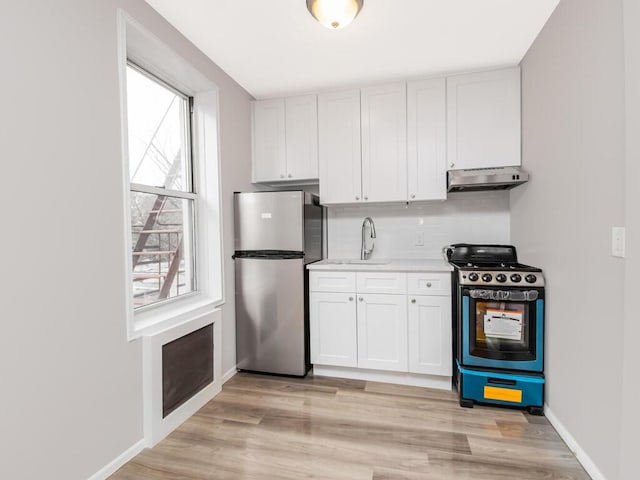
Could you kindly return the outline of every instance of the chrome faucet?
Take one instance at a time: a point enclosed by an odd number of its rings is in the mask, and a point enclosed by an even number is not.
[[[367,260],[370,256],[374,249],[374,244],[373,240],[376,236],[375,228],[373,220],[369,217],[366,217],[363,222],[362,227],[362,235],[361,256],[361,260]],[[365,233],[367,224],[369,224],[370,230],[370,238],[372,239],[371,248],[369,249],[366,248],[366,238]]]

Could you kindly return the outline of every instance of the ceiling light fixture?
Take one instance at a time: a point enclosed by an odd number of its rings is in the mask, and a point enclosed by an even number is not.
[[[352,22],[358,14],[362,8],[364,0],[306,0],[307,7],[309,11],[318,22],[329,29],[337,29],[344,28]]]

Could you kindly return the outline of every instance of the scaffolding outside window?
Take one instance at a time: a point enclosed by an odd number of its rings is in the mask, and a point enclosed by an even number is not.
[[[195,212],[197,199],[195,188],[191,142],[192,138],[192,99],[129,61],[127,67],[127,85],[126,89],[128,133],[128,151],[131,231],[132,235],[132,291],[134,308],[138,309],[196,292]]]

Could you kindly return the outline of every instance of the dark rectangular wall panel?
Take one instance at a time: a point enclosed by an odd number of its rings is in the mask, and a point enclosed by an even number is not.
[[[163,418],[180,406],[213,381],[213,325],[209,325],[162,346],[162,377],[163,399]]]

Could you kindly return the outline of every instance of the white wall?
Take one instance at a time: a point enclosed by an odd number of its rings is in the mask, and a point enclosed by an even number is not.
[[[233,276],[229,266],[232,244],[231,190],[249,187],[250,144],[249,95],[141,0],[33,0],[3,3],[0,19],[0,57],[3,63],[0,88],[3,93],[0,138],[2,167],[0,256],[4,274],[0,277],[1,313],[0,357],[2,432],[0,443],[0,478],[84,480],[142,438],[142,363],[140,342],[126,341],[122,201],[120,123],[117,51],[116,10],[120,6],[219,86],[225,239],[226,282],[228,306],[233,304]],[[235,365],[233,308],[224,307],[225,366]]]
[[[640,322],[637,299],[640,288],[640,216],[640,189],[638,185],[640,178],[640,3],[636,0],[623,0],[625,47],[626,99],[625,103],[626,111],[626,211],[627,255],[625,261],[625,310],[623,368],[621,459],[620,480],[635,480],[638,476],[638,432],[640,432],[640,409],[637,404],[640,399],[640,356],[638,352],[638,341],[640,337]]]
[[[360,258],[362,220],[368,215],[374,220],[376,231],[375,248],[371,258],[418,258],[441,259],[443,247],[452,243],[510,243],[509,192],[464,192],[449,195],[448,201],[421,204],[399,205],[382,205],[343,207],[332,207],[328,209],[328,255],[332,258]],[[424,246],[415,246],[416,237],[419,232],[424,235]]]
[[[511,211],[512,239],[519,248],[522,260],[543,267],[547,281],[546,344],[547,404],[606,478],[618,479],[621,418],[624,275],[624,260],[611,257],[611,227],[625,224],[625,202],[623,42],[621,0],[562,0],[522,62],[522,112],[523,166],[533,174],[530,183],[511,192]]]

